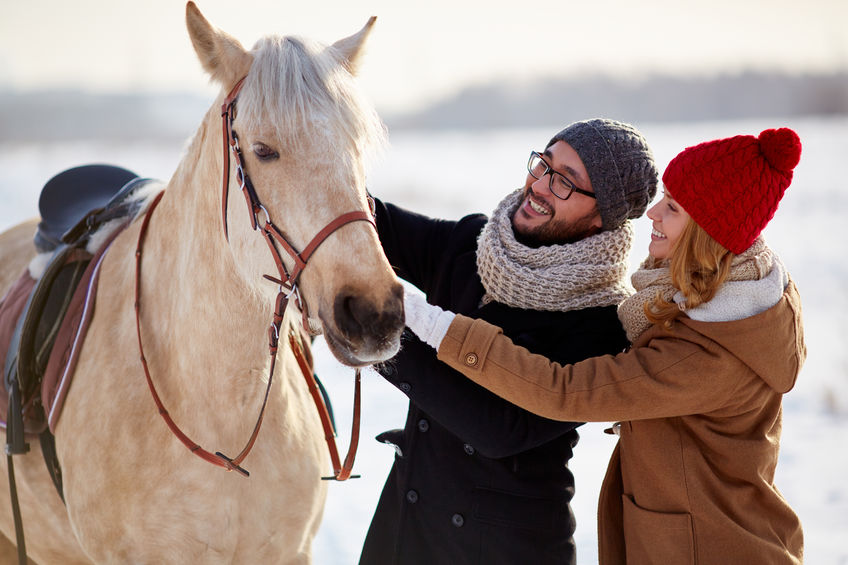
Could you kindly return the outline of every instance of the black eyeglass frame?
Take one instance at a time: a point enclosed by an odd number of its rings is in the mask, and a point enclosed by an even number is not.
[[[568,200],[574,192],[596,199],[596,194],[582,189],[578,187],[566,177],[552,168],[545,160],[542,154],[532,150],[527,163],[527,168],[530,175],[534,178],[538,180],[548,174],[550,175],[549,184],[549,190],[554,196],[562,200]],[[554,175],[560,178],[565,185],[569,187],[569,191],[567,195],[563,196],[557,193],[554,187]],[[545,170],[540,176],[536,176],[531,165],[535,157],[545,165]]]

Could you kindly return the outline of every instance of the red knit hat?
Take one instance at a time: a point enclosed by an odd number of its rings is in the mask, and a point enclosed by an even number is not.
[[[663,183],[671,195],[708,234],[727,249],[736,254],[742,253],[750,246],[772,218],[785,191],[791,183],[794,168],[800,160],[801,145],[798,135],[790,128],[764,130],[758,137],[743,135],[707,142],[685,149],[670,162],[662,177]]]

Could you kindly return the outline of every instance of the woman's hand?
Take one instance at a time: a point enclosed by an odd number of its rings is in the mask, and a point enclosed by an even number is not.
[[[439,307],[429,304],[422,295],[406,290],[404,294],[404,307],[406,319],[406,325],[423,341],[437,350],[455,316],[454,312],[446,311]]]

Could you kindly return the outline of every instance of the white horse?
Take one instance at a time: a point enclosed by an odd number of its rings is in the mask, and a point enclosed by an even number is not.
[[[248,52],[236,40],[212,27],[190,1],[187,6],[187,28],[202,65],[223,90],[200,126],[148,223],[141,260],[139,325],[149,375],[169,415],[183,433],[209,451],[236,456],[252,433],[263,401],[269,368],[268,330],[280,286],[262,276],[281,277],[267,241],[252,225],[255,213],[261,227],[272,221],[291,248],[302,251],[319,231],[338,217],[355,211],[353,220],[367,219],[364,160],[385,138],[382,123],[356,91],[353,79],[361,47],[373,24],[373,17],[360,32],[326,47],[295,38],[266,37]],[[320,422],[285,336],[302,320],[290,307],[282,322],[275,374],[259,436],[241,465],[251,473],[248,478],[198,458],[168,428],[154,402],[140,358],[134,302],[140,217],[115,239],[102,264],[95,312],[55,434],[66,505],[56,493],[38,448],[14,459],[29,559],[38,563],[309,563],[312,542],[321,518],[329,466]],[[332,353],[342,362],[357,367],[387,359],[396,353],[403,324],[402,289],[384,256],[373,225],[363,220],[339,224],[312,254],[299,279],[301,303],[308,307],[309,326],[322,329]],[[222,228],[222,171],[229,158],[222,148],[221,107],[229,92],[244,77],[232,123],[244,166],[262,206],[246,211],[235,164],[225,183],[231,196],[224,215],[228,237]],[[0,235],[0,297],[36,254],[30,242],[36,223],[30,221]],[[8,540],[16,539],[7,489],[0,487],[0,528]],[[281,261],[290,273],[300,267],[284,252]]]

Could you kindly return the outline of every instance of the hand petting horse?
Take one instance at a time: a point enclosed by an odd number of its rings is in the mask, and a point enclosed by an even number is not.
[[[388,359],[397,351],[403,324],[402,289],[381,250],[365,194],[365,169],[369,157],[384,141],[383,124],[357,91],[353,75],[374,17],[361,31],[328,47],[293,37],[265,37],[249,52],[230,36],[212,27],[190,1],[186,11],[188,32],[202,65],[222,91],[205,117],[171,179],[138,205],[138,213],[112,241],[97,265],[99,280],[85,339],[78,346],[74,375],[66,391],[61,416],[51,420],[64,497],[63,504],[38,448],[13,458],[28,558],[36,563],[309,563],[326,496],[325,432],[301,372],[310,341],[300,339],[302,331],[323,332],[331,352],[343,363],[356,368]],[[32,242],[37,222],[33,220],[0,234],[0,297],[6,294],[38,254]],[[9,491],[0,487],[0,545],[13,552],[16,535]]]

